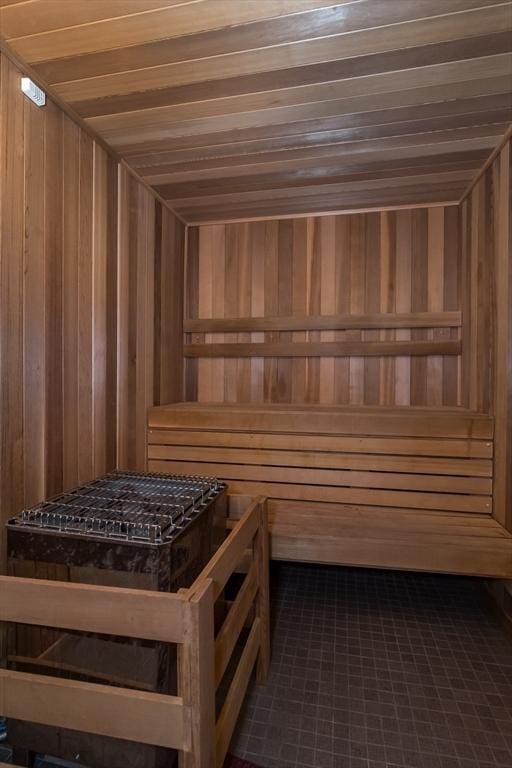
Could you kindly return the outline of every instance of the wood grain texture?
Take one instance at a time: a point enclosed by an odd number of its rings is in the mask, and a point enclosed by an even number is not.
[[[418,340],[409,342],[393,341],[327,342],[279,342],[235,343],[185,344],[183,348],[184,357],[217,358],[278,357],[284,358],[291,357],[372,357],[409,355],[414,356],[461,355],[461,343],[457,341],[438,341]]]
[[[121,165],[119,171],[120,201],[118,215],[118,234],[121,247],[118,254],[118,269],[120,290],[119,305],[119,344],[118,405],[120,422],[118,432],[118,466],[129,469],[143,469],[145,465],[145,428],[147,407],[179,399],[182,388],[182,356],[181,351],[183,304],[183,267],[184,227],[166,208]]]
[[[323,406],[216,404],[183,403],[151,410],[149,416],[148,451],[149,467],[156,471],[209,471],[227,480],[232,493],[244,495],[259,493],[267,497],[271,558],[278,559],[436,571],[505,577],[512,573],[512,536],[492,518],[492,485],[489,476],[481,484],[479,450],[492,451],[492,423],[492,419],[461,409],[422,407],[388,408],[361,405],[343,409]],[[493,471],[491,461],[486,462],[485,473]],[[247,590],[252,581],[247,576]]]
[[[184,707],[181,698],[118,687],[94,684],[2,669],[0,673],[0,695],[6,716],[15,719],[27,718],[33,722],[120,738],[129,738],[145,743],[154,743],[169,747],[182,747],[186,732]],[[42,697],[50,699],[53,706],[41,708],[40,702]],[[113,710],[117,711],[122,719],[116,722],[110,717]],[[142,721],[138,716],[142,713]]]
[[[459,199],[512,120],[512,3],[505,0],[403,0],[399,2],[331,0],[179,0],[116,0],[106,7],[98,0],[32,0],[0,7],[0,27],[7,46],[39,76],[43,85],[65,102],[122,155],[143,168],[145,177],[186,221],[197,223],[419,203],[452,202]],[[393,190],[374,196],[374,183],[394,179]],[[338,185],[364,182],[368,184],[346,194]],[[383,375],[391,392],[391,364]],[[432,376],[439,363],[428,363]],[[286,149],[285,168],[278,162]]]
[[[197,246],[187,271],[186,295],[197,298],[188,302],[184,356],[200,357],[196,364],[187,358],[187,399],[200,401],[277,402],[401,405],[460,405],[458,364],[448,364],[449,355],[460,357],[458,318],[460,269],[457,259],[446,265],[445,250],[458,251],[457,210],[447,207],[271,222],[204,226],[189,232]],[[430,323],[439,329],[436,336],[427,329]],[[375,360],[363,362],[365,355],[373,355]],[[424,355],[412,364],[411,355]],[[452,314],[443,313],[449,304]],[[282,356],[298,358],[287,361]]]
[[[512,496],[511,475],[512,457],[511,426],[512,412],[511,401],[512,319],[511,315],[512,293],[512,222],[511,213],[512,197],[511,188],[512,178],[509,140],[470,191],[462,204],[462,239],[465,263],[465,342],[466,353],[462,356],[466,384],[465,399],[469,405],[494,414],[496,428],[494,470],[494,515],[501,524],[512,530]]]
[[[441,328],[458,327],[462,326],[461,313],[457,311],[450,312],[400,313],[388,312],[357,316],[358,315],[294,315],[287,317],[242,317],[238,318],[188,319],[184,320],[184,331],[189,333],[208,332],[212,333],[229,332],[285,331],[314,330],[379,329],[423,327],[428,328],[440,327]]]
[[[51,101],[40,111],[19,90],[20,72],[3,54],[0,58],[0,196],[0,364],[3,373],[0,382],[1,421],[0,456],[0,531],[3,538],[3,520],[41,499],[115,468],[119,463],[118,435],[123,438],[122,451],[130,452],[126,445],[137,438],[128,430],[135,404],[150,405],[181,398],[182,282],[184,227],[146,188],[123,170],[96,142]],[[137,200],[145,200],[146,209],[162,208],[162,226],[157,261],[153,218],[140,236],[139,249],[152,269],[158,263],[158,283],[149,269],[144,285],[146,304],[139,327],[140,340],[138,370],[144,372],[128,396],[126,376],[131,340],[125,321],[134,313],[126,291],[126,269],[130,242],[118,220],[131,219],[133,228],[142,211],[136,207],[130,212],[125,186],[136,187]],[[139,466],[144,466],[145,409],[139,416],[140,435]],[[158,371],[158,386],[153,386],[153,364]],[[157,289],[160,295],[158,306],[153,294]]]

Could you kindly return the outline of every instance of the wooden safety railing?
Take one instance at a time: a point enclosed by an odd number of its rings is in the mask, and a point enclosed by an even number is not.
[[[269,659],[267,530],[264,499],[254,499],[212,559],[189,590],[169,593],[0,576],[0,621],[168,642],[178,644],[178,692],[176,696],[58,678],[0,668],[0,716],[180,750],[181,768],[221,768],[255,661],[260,682],[266,677]],[[226,668],[250,609],[254,604],[255,614],[246,644],[217,723],[215,715],[215,692]],[[214,625],[214,604],[249,548],[249,571],[222,627],[215,638]]]

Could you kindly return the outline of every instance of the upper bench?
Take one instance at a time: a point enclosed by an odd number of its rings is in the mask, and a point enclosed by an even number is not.
[[[215,475],[226,481],[232,494],[267,496],[273,558],[503,576],[512,574],[512,538],[492,517],[493,419],[462,409],[347,407],[197,403],[179,403],[150,409],[148,425],[148,470],[155,471]]]

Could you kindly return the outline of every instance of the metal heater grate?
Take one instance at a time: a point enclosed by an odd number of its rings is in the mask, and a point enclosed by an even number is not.
[[[215,479],[199,476],[144,474],[129,472],[116,472],[72,490],[23,512],[8,523],[13,526],[50,530],[63,535],[82,535],[92,538],[137,542],[156,545],[172,541],[210,502],[224,486]]]

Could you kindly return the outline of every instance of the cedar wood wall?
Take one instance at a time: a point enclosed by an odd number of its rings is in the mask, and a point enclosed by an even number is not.
[[[0,469],[1,519],[5,519],[23,506],[116,466],[143,467],[146,407],[181,399],[182,277],[184,227],[156,198],[51,102],[40,111],[19,93],[19,72],[3,55],[0,60],[0,161],[1,165],[0,294]],[[445,405],[462,404],[496,414],[496,517],[510,526],[510,398],[511,323],[510,216],[510,146],[506,146],[461,206],[190,228],[186,289],[187,317],[204,317],[275,314],[310,314],[463,310],[463,356],[417,358],[411,357],[187,360],[186,398],[190,399]],[[281,337],[288,341],[457,338],[460,330],[433,330],[292,332]],[[241,335],[238,341],[264,340],[264,335]]]
[[[185,343],[208,344],[224,341],[234,342],[351,340],[361,342],[384,339],[462,339],[462,354],[441,357],[257,358],[187,358],[185,392],[188,400],[444,406],[459,405],[495,416],[494,516],[512,532],[512,150],[508,140],[459,206],[418,208],[407,210],[211,225],[190,228],[185,276],[185,318],[213,318],[255,316],[462,310],[462,329],[409,330],[277,332],[228,334],[185,333]]]
[[[472,409],[495,415],[494,460],[494,516],[512,531],[512,278],[512,246],[511,141],[508,141],[463,201],[461,207],[462,246],[464,254],[464,274],[463,379],[466,384],[465,403]]]
[[[145,467],[145,426],[147,406],[181,398],[181,365],[184,226],[154,196],[50,100],[44,109],[37,109],[20,91],[20,73],[5,55],[0,57],[0,481],[0,532],[6,518],[39,500],[118,466],[130,468]]]
[[[460,310],[461,254],[459,232],[459,212],[457,206],[449,206],[319,217],[213,225],[190,229],[186,273],[187,318],[395,313]],[[256,342],[345,341],[360,342],[361,355],[341,357],[194,359],[187,360],[187,399],[203,401],[444,406],[456,406],[462,403],[461,366],[460,355],[431,356],[363,357],[366,341],[459,340],[460,328],[412,329],[305,331],[227,334],[186,334],[188,342],[213,343],[221,341]]]

